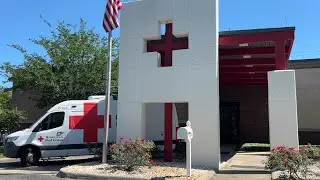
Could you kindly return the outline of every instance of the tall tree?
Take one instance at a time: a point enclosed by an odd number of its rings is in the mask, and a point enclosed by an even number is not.
[[[40,96],[35,99],[37,107],[41,108],[51,106],[64,100],[79,99],[85,99],[91,95],[105,94],[105,85],[106,81],[105,77],[107,62],[107,38],[99,35],[92,29],[88,29],[85,21],[81,19],[79,27],[61,22],[59,22],[57,27],[53,29],[48,37],[41,36],[37,39],[32,40],[33,43],[42,47],[46,51],[45,56],[35,52],[31,53],[17,43],[10,46],[21,52],[24,56],[24,62],[20,65],[13,65],[8,62],[4,63],[1,67],[2,73],[9,81],[13,82],[13,90],[33,90]],[[118,58],[119,42],[117,38],[113,42],[113,47],[112,83],[112,95],[117,95],[118,65]],[[52,27],[48,22],[50,29]]]

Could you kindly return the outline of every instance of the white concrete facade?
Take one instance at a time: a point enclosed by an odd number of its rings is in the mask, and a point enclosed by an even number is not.
[[[319,109],[320,101],[320,68],[310,68],[308,69],[296,69],[295,72],[296,73],[297,93],[298,121],[299,126],[299,130],[306,131],[320,131],[320,121],[317,119],[320,119],[320,113]]]
[[[124,4],[121,16],[120,48],[119,75],[119,86],[118,125],[117,134],[118,138],[122,136],[129,138],[145,138],[147,133],[146,130],[146,103],[185,102],[189,102],[189,119],[194,130],[194,137],[192,143],[192,161],[194,165],[205,165],[213,168],[218,169],[220,164],[220,136],[219,111],[218,55],[218,0],[145,0]],[[163,22],[173,22],[173,34],[176,36],[188,36],[189,40],[189,49],[173,51],[173,63],[172,67],[158,67],[159,53],[146,53],[146,40],[160,38],[161,32],[160,27]]]
[[[298,129],[297,103],[296,92],[296,85],[295,70],[282,70],[280,71],[272,71],[268,72],[268,91],[269,111],[269,115],[270,143],[272,148],[283,145],[283,146],[295,148],[299,148]]]
[[[163,141],[164,139],[164,104],[162,103],[152,103],[144,105],[146,106],[145,110],[146,116],[145,114],[146,122],[146,139],[148,139],[156,141]],[[173,105],[172,122],[172,132],[173,140],[176,140],[176,127],[178,127],[178,119],[176,111],[175,105]]]

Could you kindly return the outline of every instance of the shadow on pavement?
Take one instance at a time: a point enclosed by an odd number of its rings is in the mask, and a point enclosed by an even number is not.
[[[220,159],[221,162],[226,162],[232,158],[236,153],[237,152],[232,152],[228,153],[222,154],[220,156],[221,161]]]
[[[5,172],[5,170],[20,170],[39,171],[58,171],[63,167],[76,164],[90,162],[96,161],[97,160],[93,158],[89,158],[79,159],[80,158],[75,159],[71,159],[67,158],[69,159],[57,159],[46,161],[40,161],[38,166],[25,167],[21,167],[19,160],[20,159],[12,159],[0,160],[0,170],[2,170],[2,172]]]

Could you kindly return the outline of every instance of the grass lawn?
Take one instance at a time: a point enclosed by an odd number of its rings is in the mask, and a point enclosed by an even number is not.
[[[0,146],[0,158],[4,158],[3,153],[3,146]]]

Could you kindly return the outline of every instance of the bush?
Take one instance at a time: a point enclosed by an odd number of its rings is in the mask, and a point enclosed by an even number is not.
[[[283,171],[281,177],[284,178],[297,179],[301,179],[300,175],[301,176],[305,178],[306,178],[308,174],[310,171],[309,167],[314,164],[312,159],[308,159],[308,152],[303,149],[299,150],[297,150],[293,148],[287,148],[283,146],[280,146],[273,149],[264,166],[268,169],[279,170]]]
[[[136,167],[141,166],[149,166],[153,164],[153,160],[151,160],[151,153],[155,146],[154,142],[142,139],[142,140],[137,139],[135,140],[125,140],[121,138],[119,143],[117,143],[110,145],[111,158],[112,158],[118,167],[118,168],[122,169],[126,171],[131,171],[135,169]]]
[[[102,145],[98,144],[87,144],[87,147],[90,154],[94,155],[95,160],[96,159],[100,162],[102,162],[102,155],[103,149]],[[109,153],[107,153],[108,155],[109,157]]]
[[[306,152],[309,158],[311,158],[315,160],[316,160],[320,159],[320,147],[309,144],[308,143],[307,147],[303,147],[303,148]]]
[[[245,143],[245,145],[244,143],[240,149],[240,151],[256,152],[263,151],[270,151],[270,144],[258,143]]]
[[[161,155],[163,154],[163,150],[162,145],[155,145],[155,146],[151,152],[151,155],[153,159],[164,157]]]

